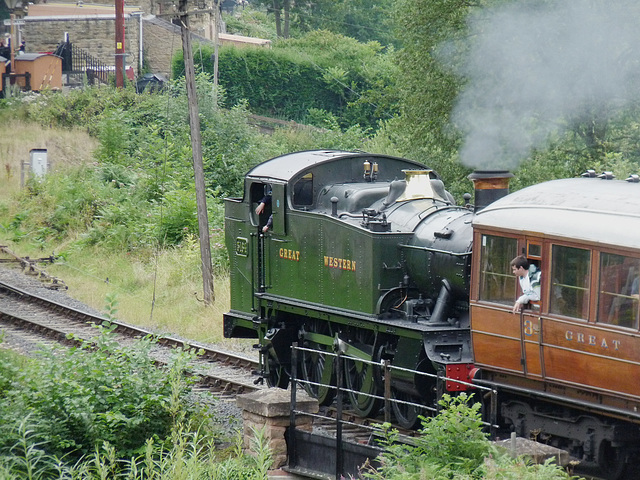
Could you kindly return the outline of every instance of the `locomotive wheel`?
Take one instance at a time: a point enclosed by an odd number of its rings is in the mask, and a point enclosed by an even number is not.
[[[600,444],[598,455],[598,463],[601,470],[605,477],[611,480],[622,480],[628,478],[626,475],[627,467],[624,456],[622,453],[622,449],[613,447],[609,441],[603,440]]]
[[[300,364],[301,368],[301,375],[304,380],[318,384],[329,385],[336,386],[334,363],[334,357],[330,355],[328,356],[319,352],[310,352],[302,350]],[[305,389],[309,395],[317,399],[321,406],[329,405],[333,402],[336,392],[335,388],[324,386],[304,384]],[[330,326],[326,323],[315,319],[310,321],[304,326],[308,331],[314,333],[331,336]],[[304,346],[310,349],[323,351],[327,351],[328,346],[311,341],[305,341]]]
[[[269,355],[268,360],[268,369],[266,377],[268,386],[286,389],[288,387],[290,376],[282,365],[278,363],[276,359],[270,356]]]
[[[392,401],[392,409],[398,425],[409,430],[416,428],[420,423],[419,415],[423,414],[423,409],[414,406]],[[420,400],[414,396],[396,389],[392,389],[392,399],[397,400],[414,403],[420,403]]]
[[[348,358],[344,361],[345,367],[345,382],[348,389],[347,395],[351,405],[356,414],[362,417],[366,417],[377,414],[383,404],[383,400],[374,398],[370,395],[379,395],[378,382],[376,382],[376,375],[380,375],[375,366],[370,364]],[[377,361],[372,358],[373,344],[375,337],[373,332],[358,331],[356,335],[355,344],[362,351],[369,352],[369,360]]]

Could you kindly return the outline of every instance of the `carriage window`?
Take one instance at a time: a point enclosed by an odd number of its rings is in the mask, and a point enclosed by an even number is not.
[[[590,250],[554,245],[552,251],[552,259],[550,312],[575,318],[588,319],[589,305]]]
[[[598,303],[598,322],[638,329],[638,323],[639,301],[638,301],[640,270],[640,259],[606,253],[602,253],[600,264],[599,294]]]
[[[511,271],[510,262],[517,254],[517,240],[514,238],[509,238],[487,235],[483,235],[482,238],[480,268],[480,299],[484,300],[508,305],[512,305],[516,296],[514,276]]]

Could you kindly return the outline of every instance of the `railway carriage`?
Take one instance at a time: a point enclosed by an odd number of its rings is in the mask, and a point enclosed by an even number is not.
[[[471,329],[475,364],[480,370],[474,381],[498,388],[502,394],[501,415],[521,437],[537,432],[550,442],[569,451],[584,463],[599,463],[614,478],[623,478],[624,466],[637,454],[640,443],[640,357],[638,279],[640,275],[640,183],[612,179],[607,175],[550,181],[521,190],[496,201],[476,214],[474,221],[474,254],[471,295]],[[511,313],[517,286],[509,267],[510,259],[524,253],[542,272],[541,299],[520,315]]]

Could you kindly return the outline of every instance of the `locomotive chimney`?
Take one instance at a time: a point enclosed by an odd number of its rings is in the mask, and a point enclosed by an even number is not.
[[[503,197],[509,193],[509,181],[514,175],[508,171],[504,170],[480,170],[474,172],[467,177],[474,182],[474,186],[475,206],[474,211],[478,211],[490,204],[498,199]]]

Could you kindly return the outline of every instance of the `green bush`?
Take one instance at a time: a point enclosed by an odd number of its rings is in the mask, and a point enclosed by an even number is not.
[[[114,343],[110,328],[102,329],[92,348],[86,342],[82,348],[67,351],[57,348],[33,359],[23,359],[0,349],[0,416],[0,478],[8,480],[92,479],[125,478],[132,480],[168,480],[197,478],[251,480],[264,480],[273,460],[264,432],[255,431],[251,445],[252,455],[246,455],[242,448],[244,440],[239,431],[233,450],[220,450],[220,440],[227,441],[227,432],[216,432],[208,418],[196,408],[184,372],[187,362],[194,354],[178,351],[165,369],[158,369],[149,355],[149,348],[153,343],[148,338],[129,348],[121,348]],[[108,298],[110,312],[115,313],[115,298]]]
[[[431,480],[470,479],[504,479],[523,480],[544,478],[545,480],[570,478],[562,468],[550,462],[543,465],[532,465],[520,460],[514,460],[488,440],[488,435],[484,432],[479,402],[469,406],[470,397],[463,393],[455,398],[445,394],[439,403],[442,409],[436,417],[422,417],[422,427],[414,445],[396,444],[397,432],[393,430],[389,432],[385,445],[388,449],[378,457],[381,465],[378,469],[370,468],[364,474],[366,478],[377,480],[421,480],[427,478]]]
[[[219,81],[225,92],[225,106],[230,107],[245,101],[252,112],[272,117],[303,121],[310,110],[323,110],[336,116],[342,128],[358,125],[364,128],[376,128],[380,119],[388,118],[397,113],[394,107],[396,100],[392,87],[396,70],[391,58],[392,49],[387,53],[378,42],[361,43],[351,38],[325,31],[313,31],[298,39],[277,40],[271,48],[239,48],[232,46],[223,46],[219,51]],[[198,44],[194,58],[197,71],[212,72],[212,47]],[[174,78],[183,75],[183,59],[180,53],[173,60],[172,66]]]
[[[25,440],[25,414],[29,411],[27,427],[32,444],[46,444],[46,453],[57,457],[78,458],[92,453],[96,447],[108,442],[120,456],[129,456],[140,450],[149,438],[156,438],[162,441],[169,436],[178,410],[190,411],[187,400],[190,387],[182,375],[190,355],[183,352],[176,355],[166,368],[157,368],[150,353],[154,340],[146,338],[130,348],[119,346],[112,337],[111,328],[99,327],[100,334],[90,343],[85,341],[81,348],[67,349],[57,348],[46,350],[29,364],[25,371],[18,374],[4,363],[0,365],[0,383],[10,384],[0,399],[0,452],[6,453]]]

